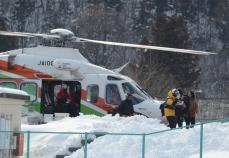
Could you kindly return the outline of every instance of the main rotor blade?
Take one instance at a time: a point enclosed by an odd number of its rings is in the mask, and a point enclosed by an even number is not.
[[[36,37],[51,38],[60,38],[60,36],[58,35],[41,34],[39,33],[32,33],[18,32],[12,32],[4,31],[0,31],[0,35],[11,36],[26,37]]]
[[[187,49],[181,49],[165,47],[152,46],[146,45],[133,44],[123,43],[114,42],[106,41],[93,40],[84,38],[78,38],[82,41],[94,43],[109,45],[119,46],[128,47],[139,48],[148,49],[164,51],[175,52],[183,53],[188,54],[205,55],[218,54],[216,53],[202,51],[199,51]]]

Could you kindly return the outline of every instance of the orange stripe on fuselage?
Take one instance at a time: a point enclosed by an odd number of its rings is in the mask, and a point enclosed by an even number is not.
[[[36,74],[40,74],[38,75],[43,76],[41,75],[45,76],[45,78],[52,78],[52,76],[45,74],[41,72],[30,69],[16,64],[15,63],[14,68],[9,70],[8,67],[8,62],[0,60],[0,70],[1,70],[12,73],[18,75],[22,76],[29,79],[38,78],[43,78],[41,77],[40,77]]]
[[[97,102],[95,103],[90,103],[106,111],[109,111],[113,109],[111,106],[106,104],[103,98],[99,97]],[[81,99],[85,101],[87,101],[87,91],[82,89],[81,92]]]

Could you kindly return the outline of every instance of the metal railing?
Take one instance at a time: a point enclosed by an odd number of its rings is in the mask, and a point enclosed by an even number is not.
[[[155,134],[160,134],[177,130],[180,130],[181,128],[175,128],[173,129],[167,129],[165,130],[148,133],[120,133],[100,132],[53,132],[33,131],[0,131],[0,134],[5,132],[7,133],[9,132],[15,134],[26,134],[25,140],[26,144],[26,148],[24,156],[26,158],[30,158],[30,152],[31,138],[33,134],[51,134],[70,135],[79,135],[83,136],[85,144],[82,146],[84,151],[84,158],[88,158],[88,144],[87,140],[89,139],[88,136],[91,135],[101,135],[99,136],[108,135],[128,136],[134,136],[141,137],[141,156],[139,157],[144,158],[145,158],[146,148],[146,141],[148,136],[157,135]],[[194,124],[196,125],[193,126],[200,126],[200,130],[199,149],[199,157],[202,158],[203,158],[203,153],[204,125],[207,124],[218,122],[222,123],[227,122],[229,122],[229,118],[223,118],[225,119],[213,120],[207,122]],[[182,128],[186,128],[188,126],[183,126]],[[0,150],[1,152],[1,148]]]

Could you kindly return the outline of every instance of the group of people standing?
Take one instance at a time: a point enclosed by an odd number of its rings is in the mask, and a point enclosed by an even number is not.
[[[195,95],[193,91],[190,91],[186,94],[185,95],[181,89],[173,89],[168,92],[168,94],[167,98],[165,101],[160,107],[162,114],[162,116],[165,116],[168,122],[168,126],[172,129],[173,128],[179,127],[183,127],[184,120],[186,124],[186,128],[190,128],[194,127],[195,123],[196,114],[198,113],[198,106]],[[120,105],[117,108],[115,113],[119,113],[120,116],[133,116],[134,114],[134,110],[132,102],[132,94],[127,94],[126,99],[122,101]]]
[[[198,104],[197,104],[195,95],[193,91],[189,91],[188,94],[183,94],[183,91],[180,89],[173,89],[168,92],[168,96],[166,100],[160,107],[162,114],[162,116],[165,116],[169,124],[170,129],[175,128],[176,128],[177,124],[179,128],[183,126],[183,122],[184,120],[186,124],[186,128],[190,128],[194,127],[196,114],[198,113]]]

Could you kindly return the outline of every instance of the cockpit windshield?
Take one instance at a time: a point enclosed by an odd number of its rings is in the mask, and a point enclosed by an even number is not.
[[[148,98],[146,94],[143,92],[142,92],[140,88],[136,87],[130,83],[128,82],[124,82],[126,83],[122,83],[122,87],[125,94],[126,92],[126,94],[129,93],[133,95],[132,99],[133,105],[138,104],[147,99]]]
[[[143,94],[150,98],[152,97],[142,88],[138,85],[135,86],[138,88],[142,93],[145,93]]]

